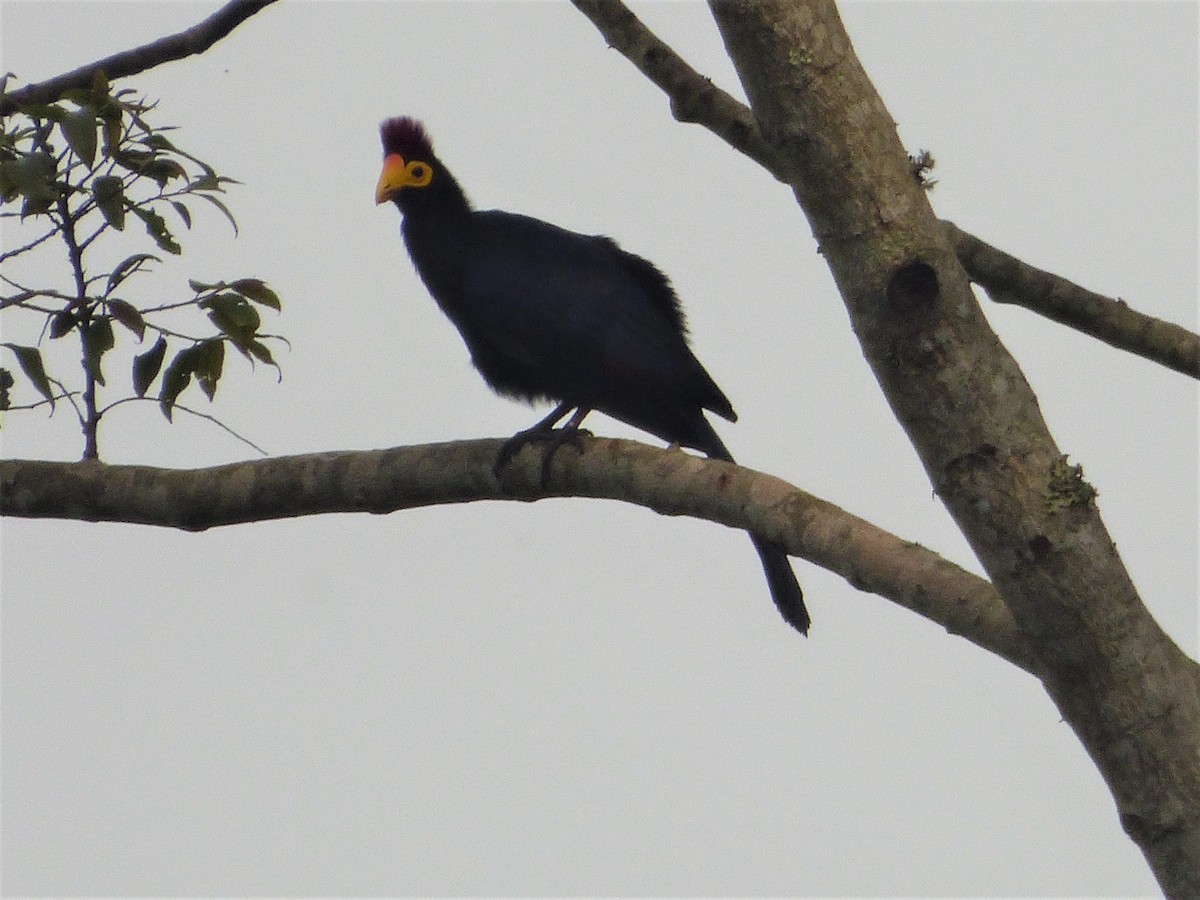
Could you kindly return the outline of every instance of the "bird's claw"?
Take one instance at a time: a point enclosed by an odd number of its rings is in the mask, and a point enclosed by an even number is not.
[[[529,444],[545,442],[540,472],[540,483],[542,488],[548,487],[550,468],[554,456],[562,446],[569,445],[581,452],[583,448],[583,438],[592,436],[590,431],[576,426],[567,426],[562,428],[544,427],[536,427],[519,432],[503,443],[493,464],[493,474],[499,479],[502,470]]]

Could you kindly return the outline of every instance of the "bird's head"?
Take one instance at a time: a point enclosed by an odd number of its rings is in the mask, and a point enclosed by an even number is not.
[[[384,153],[383,167],[376,189],[375,197],[377,205],[396,198],[405,189],[417,189],[426,187],[433,181],[435,162],[431,141],[421,122],[407,116],[384,120],[380,129]]]

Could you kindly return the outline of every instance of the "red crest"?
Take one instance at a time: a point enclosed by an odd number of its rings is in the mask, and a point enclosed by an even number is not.
[[[384,155],[398,154],[406,160],[416,159],[427,160],[433,155],[432,143],[422,123],[411,117],[405,116],[385,120],[380,127]]]

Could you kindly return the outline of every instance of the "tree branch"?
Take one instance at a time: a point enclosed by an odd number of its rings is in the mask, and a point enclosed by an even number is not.
[[[13,112],[23,105],[55,102],[69,89],[90,87],[97,71],[103,71],[109,80],[136,74],[170,61],[201,53],[228,34],[241,23],[275,0],[231,0],[215,13],[195,26],[133,49],[120,52],[67,73],[24,87],[0,97],[0,116]]]
[[[935,487],[1031,645],[1041,681],[1109,784],[1126,831],[1139,843],[1167,895],[1200,897],[1200,668],[1166,635],[1143,604],[1078,468],[1070,466],[1051,435],[1032,390],[1017,364],[986,322],[959,258],[916,178],[893,119],[866,74],[832,0],[710,0],[710,7],[763,133],[801,137],[778,145],[793,153],[794,191],[836,281],[863,352]]]
[[[570,0],[596,26],[611,47],[621,53],[668,96],[673,116],[680,122],[700,124],[740,152],[759,163],[779,180],[788,183],[786,159],[762,134],[752,110],[696,71],[669,46],[655,35],[619,0]]]
[[[954,246],[959,259],[971,280],[983,287],[994,302],[1018,305],[1097,338],[1117,348],[1131,352],[1195,378],[1200,378],[1200,336],[1182,327],[1133,310],[1123,301],[1096,294],[1065,279],[1025,263],[963,231],[951,222],[943,220],[942,225]]]
[[[1100,340],[1200,379],[1200,337],[1177,325],[1133,311],[1123,302],[1098,295],[1050,273],[1029,266],[947,222],[944,226],[970,279],[986,289],[993,302],[1017,304]],[[699,73],[644,25],[620,0],[572,0],[573,4],[588,17],[608,42],[669,96],[673,116],[679,121],[702,125],[737,150],[756,161],[781,182],[792,183],[787,157],[761,133],[753,111]]]
[[[141,466],[18,460],[0,460],[0,516],[122,522],[198,530],[230,524],[339,512],[385,513],[429,505],[505,499],[526,501],[569,496],[614,499],[635,503],[667,515],[688,515],[759,533],[798,555],[839,574],[860,589],[891,599],[1029,671],[1033,664],[1010,614],[990,584],[919,545],[908,542],[774,477],[723,462],[625,440],[588,438],[582,454],[563,450],[555,458],[548,490],[540,487],[540,453],[530,449],[517,456],[498,481],[490,471],[501,442],[484,440],[404,447],[368,452],[335,452],[257,460],[197,470],[172,470]]]

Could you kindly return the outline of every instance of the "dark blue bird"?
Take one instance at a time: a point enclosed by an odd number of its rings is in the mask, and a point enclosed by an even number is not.
[[[457,182],[434,153],[428,135],[419,121],[405,117],[386,120],[381,127],[385,163],[376,190],[377,204],[392,200],[403,214],[402,235],[416,269],[436,302],[459,330],[481,375],[496,392],[530,402],[548,400],[559,404],[548,417],[506,442],[497,461],[498,468],[523,444],[536,439],[549,439],[543,466],[563,441],[573,438],[587,413],[595,409],[665,440],[729,462],[733,459],[705,416],[704,409],[736,422],[732,405],[689,348],[681,305],[666,277],[651,263],[622,249],[610,238],[577,234],[533,218],[495,210],[474,210]],[[810,623],[801,590],[783,550],[752,534],[774,600],[784,619],[805,634]],[[573,411],[564,429],[553,427]]]

